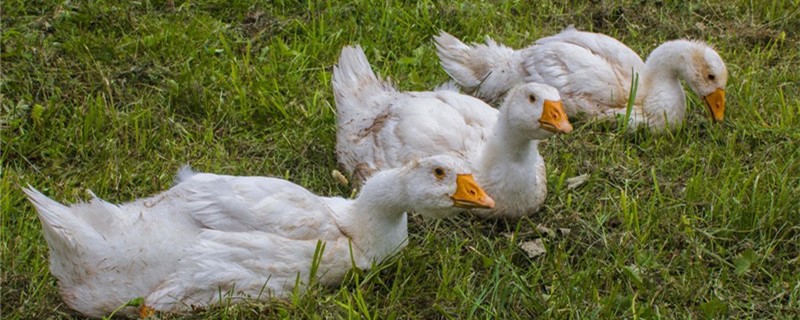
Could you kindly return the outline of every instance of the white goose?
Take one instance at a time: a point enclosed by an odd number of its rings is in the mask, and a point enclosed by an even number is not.
[[[285,296],[293,291],[297,277],[302,281],[308,280],[319,240],[324,246],[316,276],[321,284],[337,284],[351,267],[367,268],[374,262],[378,262],[405,246],[407,237],[407,211],[454,214],[461,208],[491,208],[494,202],[474,181],[464,161],[450,156],[435,156],[378,174],[368,181],[356,199],[319,197],[299,186],[285,180],[261,177],[239,177],[181,171],[177,186],[155,196],[122,205],[111,204],[95,197],[90,202],[64,206],[30,187],[24,190],[38,212],[50,253],[50,271],[59,281],[61,296],[70,307],[86,315],[96,317],[107,315],[133,298],[144,297],[145,306],[140,311],[179,311],[216,302],[221,296],[260,298]],[[124,314],[136,313],[135,307],[122,308]]]
[[[639,74],[638,87],[630,121],[631,126],[647,126],[653,131],[673,129],[683,122],[686,111],[685,94],[680,82],[682,77],[691,89],[702,97],[713,119],[718,122],[723,120],[725,107],[725,88],[728,77],[727,69],[719,54],[706,44],[697,41],[681,40],[669,41],[656,48],[645,62],[632,50],[617,40],[602,34],[582,32],[570,27],[558,34],[537,40],[532,46],[516,51],[488,39],[486,44],[467,45],[444,31],[434,39],[443,68],[464,90],[490,102],[499,98],[504,92],[521,83],[528,82],[546,83],[557,88],[563,98],[567,114],[571,117],[583,113],[590,117],[607,118],[625,114],[634,74]]]
[[[567,133],[573,130],[562,108],[558,92],[550,86],[534,83],[522,85],[511,90],[499,111],[473,97],[447,90],[428,92],[399,92],[389,84],[378,79],[371,69],[363,50],[358,46],[343,48],[339,61],[333,72],[333,87],[337,112],[337,155],[340,165],[357,180],[363,180],[375,171],[395,167],[415,158],[439,154],[451,154],[468,160],[478,182],[497,202],[493,210],[477,210],[476,214],[489,217],[517,217],[534,212],[543,204],[546,194],[545,164],[538,151],[538,140],[547,138],[557,133]]]

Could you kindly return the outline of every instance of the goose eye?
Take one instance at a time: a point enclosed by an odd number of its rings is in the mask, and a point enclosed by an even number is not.
[[[537,102],[536,101],[536,97],[532,94],[530,96],[529,94],[529,98],[528,96],[530,102],[533,103]]]
[[[715,75],[711,74],[709,74],[708,77],[708,79],[713,81],[714,79],[715,81]]]
[[[444,178],[446,173],[444,169],[440,167],[436,167],[433,171],[434,174],[436,178],[440,180]]]

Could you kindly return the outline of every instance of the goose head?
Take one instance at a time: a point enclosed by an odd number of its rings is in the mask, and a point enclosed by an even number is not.
[[[569,133],[573,129],[563,108],[559,92],[554,88],[548,85],[539,83],[528,83],[514,87],[508,92],[500,109],[506,116],[508,123],[515,132],[522,132],[525,136],[534,140],[546,139],[557,133]]]
[[[404,186],[405,201],[410,205],[409,209],[427,217],[440,218],[452,215],[465,209],[482,208],[486,209],[494,207],[495,202],[475,181],[466,162],[460,158],[444,155],[428,157],[413,161],[405,166],[398,182]]]
[[[716,122],[720,122],[724,119],[725,103],[725,89],[728,78],[728,73],[725,65],[722,59],[717,52],[705,44],[698,42],[692,42],[692,46],[690,50],[689,60],[686,66],[689,70],[686,70],[685,79],[690,88],[696,93],[702,97],[703,101],[710,113],[711,118]]]

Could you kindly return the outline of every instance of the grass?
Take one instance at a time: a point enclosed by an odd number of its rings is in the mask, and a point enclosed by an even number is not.
[[[316,287],[291,299],[239,305],[222,305],[199,311],[193,318],[460,318],[788,318],[800,315],[800,70],[800,3],[794,0],[754,1],[658,1],[654,2],[510,1],[330,2],[320,1],[6,1],[2,2],[2,79],[0,83],[2,170],[0,179],[2,315],[3,319],[80,318],[60,301],[56,280],[48,273],[47,250],[35,212],[19,188],[29,183],[55,199],[67,203],[86,198],[87,187],[109,201],[124,202],[169,188],[177,168],[187,162],[200,170],[229,174],[282,176],[319,194],[349,196],[350,189],[337,185],[329,172],[337,166],[334,151],[334,108],[330,82],[332,68],[343,45],[361,43],[375,69],[405,90],[427,90],[448,79],[436,59],[431,37],[442,29],[471,42],[489,36],[518,48],[573,24],[579,28],[613,35],[644,56],[664,40],[685,37],[707,40],[717,48],[729,67],[726,122],[713,126],[697,96],[691,95],[686,126],[669,135],[621,134],[598,123],[577,122],[574,132],[541,144],[548,166],[548,198],[544,210],[516,223],[493,222],[461,217],[437,222],[412,218],[410,244],[402,253],[366,272],[355,272],[338,288]],[[518,241],[543,237],[547,254],[530,260],[516,245]],[[568,236],[544,237],[535,226],[570,229]],[[576,189],[567,189],[565,178],[589,173],[589,181]]]

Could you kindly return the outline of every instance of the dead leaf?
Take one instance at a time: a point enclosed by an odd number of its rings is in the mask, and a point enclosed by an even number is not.
[[[536,227],[536,229],[542,236],[549,237],[553,236],[554,234],[553,230],[544,226],[540,224],[539,223]]]
[[[348,184],[349,183],[347,178],[338,170],[334,169],[331,173],[332,177],[340,184],[343,186],[347,186]]]
[[[525,241],[520,243],[519,246],[522,250],[526,252],[527,256],[530,258],[534,258],[545,254],[546,250],[543,244],[543,239],[539,238],[531,241]]]
[[[581,175],[569,178],[566,180],[567,184],[567,190],[571,190],[576,188],[583,184],[587,181],[590,176],[589,174],[583,174]]]

